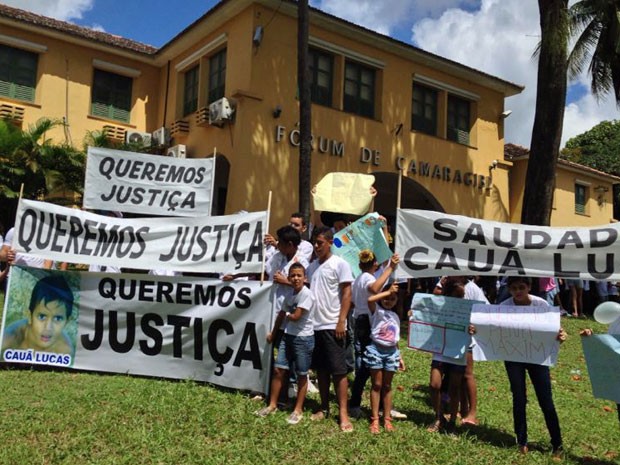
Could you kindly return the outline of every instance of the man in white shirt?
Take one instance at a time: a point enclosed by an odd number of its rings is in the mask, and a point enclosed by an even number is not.
[[[317,231],[314,248],[317,258],[308,268],[308,276],[310,287],[316,302],[314,317],[315,349],[313,356],[313,365],[317,372],[321,404],[321,410],[312,415],[312,419],[322,419],[328,416],[330,377],[333,378],[340,414],[340,429],[344,432],[351,432],[353,428],[348,415],[347,398],[348,394],[347,365],[347,354],[350,350],[350,340],[347,336],[347,318],[351,305],[351,284],[353,280],[351,269],[346,261],[332,254],[331,249],[333,234],[329,228],[321,228]]]

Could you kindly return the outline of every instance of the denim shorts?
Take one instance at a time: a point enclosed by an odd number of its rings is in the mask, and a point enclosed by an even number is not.
[[[400,350],[396,347],[380,347],[372,343],[367,346],[364,355],[364,362],[370,370],[382,370],[396,372],[400,365]]]
[[[299,376],[306,376],[310,368],[314,346],[314,336],[297,336],[285,334],[278,349],[278,353],[275,364],[277,368],[293,371]]]

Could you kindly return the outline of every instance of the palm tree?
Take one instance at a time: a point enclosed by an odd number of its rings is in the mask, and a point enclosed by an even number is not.
[[[75,192],[80,192],[83,184],[84,162],[84,155],[73,147],[54,144],[51,139],[47,137],[48,131],[58,126],[60,122],[43,117],[25,131],[13,126],[10,122],[0,121],[0,196],[9,199],[17,198],[23,185],[23,197],[28,198],[38,198],[59,189]]]
[[[530,156],[528,164],[521,219],[523,224],[540,225],[549,225],[555,184],[555,171],[560,147],[567,88],[567,54],[569,30],[568,0],[538,0],[541,29],[541,42],[539,46],[539,57],[535,117],[530,148]]]
[[[613,91],[616,102],[620,106],[620,0],[583,0],[574,4],[570,9],[572,35],[577,37],[574,47],[569,56],[569,77],[573,78],[581,74],[588,62],[591,79],[591,88],[594,95],[600,98]]]

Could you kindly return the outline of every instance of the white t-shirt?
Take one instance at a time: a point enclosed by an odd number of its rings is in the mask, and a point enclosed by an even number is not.
[[[290,261],[283,253],[279,252],[272,256],[266,266],[266,272],[270,280],[272,280],[278,271],[288,277],[289,268],[294,263],[299,263],[303,265],[306,270],[308,267],[308,261],[302,256],[301,256],[299,249]],[[275,316],[281,310],[284,299],[292,293],[292,287],[287,285],[275,284],[272,288],[272,296],[275,300]]]
[[[529,294],[529,298],[531,299],[531,304],[528,306],[545,306],[549,307],[549,305],[547,301],[546,300],[534,295]],[[514,303],[514,301],[512,297],[511,297],[500,303],[500,305],[518,306]]]
[[[352,302],[354,306],[353,311],[353,317],[356,318],[365,315],[370,316],[370,311],[368,307],[368,298],[370,294],[368,287],[374,283],[376,279],[373,275],[367,272],[364,272],[355,279],[351,287],[352,293]]]
[[[302,317],[297,321],[288,320],[285,331],[286,334],[297,336],[310,336],[314,335],[314,331],[313,314],[315,306],[315,302],[312,293],[308,288],[304,286],[297,295],[293,293],[285,298],[282,308],[286,313],[292,313],[298,308],[303,308]]]
[[[349,264],[343,259],[335,255],[331,255],[328,259],[321,263],[317,260],[311,263],[308,269],[308,277],[310,281],[310,287],[315,300],[314,330],[332,330],[336,328],[339,318],[341,306],[340,284],[350,283],[354,280],[352,274]]]
[[[393,347],[397,345],[400,337],[400,319],[397,313],[391,310],[387,310],[377,305],[374,314],[372,314],[370,318],[371,324],[371,338],[374,342],[383,346]]]
[[[309,263],[312,257],[313,252],[313,248],[312,244],[308,241],[304,240],[303,239],[298,247],[298,253],[305,258],[308,263]]]
[[[485,295],[483,291],[476,283],[472,281],[468,281],[465,286],[465,293],[464,298],[470,300],[475,300],[483,302],[489,305],[489,302]]]
[[[37,268],[44,268],[45,258],[35,257],[31,255],[18,252],[16,254],[14,264],[19,265],[27,266]],[[6,234],[4,239],[3,246],[8,246],[6,247],[12,248],[12,241],[14,233],[14,228],[11,228]]]

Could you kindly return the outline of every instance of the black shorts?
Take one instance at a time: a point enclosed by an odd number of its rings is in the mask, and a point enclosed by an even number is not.
[[[312,358],[312,367],[316,370],[321,371],[325,371],[332,375],[346,375],[349,371],[347,363],[347,355],[350,350],[350,339],[348,331],[346,337],[338,340],[335,336],[335,330],[315,330],[315,345]]]

